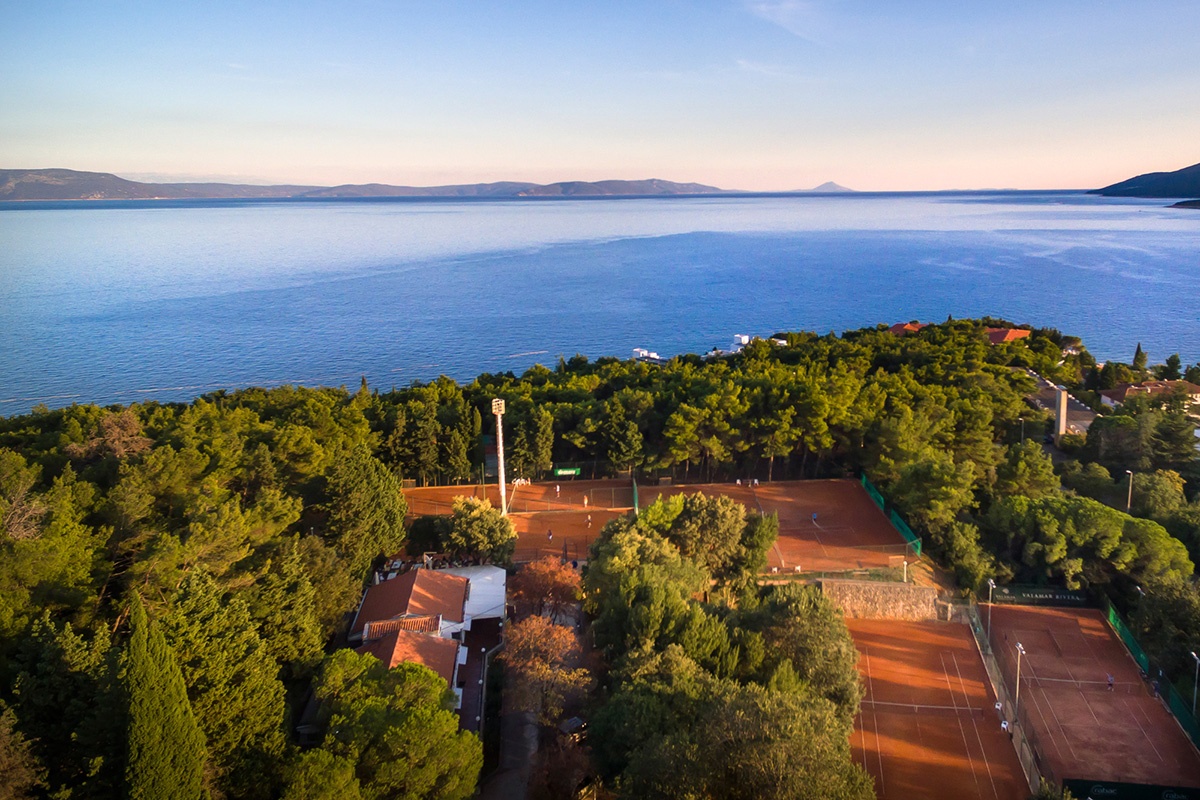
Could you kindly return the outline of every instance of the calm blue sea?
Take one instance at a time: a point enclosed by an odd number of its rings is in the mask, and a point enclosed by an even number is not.
[[[523,201],[204,201],[0,204],[0,416],[21,413],[33,406],[186,399],[214,389],[286,383],[356,385],[362,375],[382,390],[445,374],[464,381],[481,372],[515,371],[577,353],[627,357],[635,346],[667,355],[727,347],[736,333],[768,335],[781,330],[835,331],[903,320],[993,315],[1079,334],[1097,357],[1129,360],[1138,341],[1156,361],[1178,351],[1186,363],[1200,361],[1200,212],[1166,208],[1163,201],[1105,199],[1076,193],[997,193]]]

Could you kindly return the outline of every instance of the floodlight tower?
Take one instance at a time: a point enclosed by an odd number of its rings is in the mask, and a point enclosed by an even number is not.
[[[502,419],[505,409],[505,400],[496,397],[492,402],[492,412],[496,418],[498,481],[502,515],[507,517],[506,485],[505,478]]]

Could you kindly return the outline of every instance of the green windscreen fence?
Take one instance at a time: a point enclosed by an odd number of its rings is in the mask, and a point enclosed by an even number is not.
[[[1148,656],[1127,627],[1112,604],[1105,599],[1104,604],[1106,610],[1108,622],[1118,634],[1139,666],[1145,674],[1150,674],[1150,664]]]
[[[893,526],[913,549],[919,559],[922,553],[922,546],[921,541],[893,508],[888,517]],[[886,501],[882,495],[863,472],[861,479],[861,484],[872,500],[881,510],[887,513]]]
[[[894,509],[890,513],[889,518],[892,524],[896,529],[914,549],[917,556],[920,557],[922,552],[921,541],[913,532],[904,520],[903,520]]]
[[[871,498],[881,510],[885,510],[885,501],[881,493],[877,490],[864,473],[861,478],[861,483]]]
[[[1105,599],[1104,604],[1108,621],[1117,633],[1140,668],[1149,676],[1155,679],[1159,692],[1164,695],[1170,710],[1184,730],[1195,744],[1200,748],[1200,724],[1192,710],[1193,705],[1191,700],[1185,700],[1178,690],[1169,681],[1162,677],[1156,677],[1147,654],[1137,641],[1112,604]]]

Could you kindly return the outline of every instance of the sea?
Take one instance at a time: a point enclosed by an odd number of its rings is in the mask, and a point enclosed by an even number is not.
[[[291,384],[357,387],[361,379],[383,391],[446,375],[464,383],[481,373],[520,372],[576,355],[629,357],[636,347],[665,356],[729,348],[736,333],[765,336],[784,331],[834,332],[898,321],[994,316],[1079,335],[1096,358],[1130,360],[1139,342],[1154,363],[1178,352],[1185,364],[1200,361],[1200,211],[1168,208],[1169,201],[1097,197],[1079,192],[938,193],[491,200],[461,199],[115,201],[0,203],[0,416],[19,415],[38,405],[185,400],[220,389]]]

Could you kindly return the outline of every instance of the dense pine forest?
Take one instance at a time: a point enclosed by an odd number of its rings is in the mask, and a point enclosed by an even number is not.
[[[459,730],[446,682],[416,664],[388,670],[372,657],[336,647],[375,564],[407,545],[405,486],[479,482],[495,398],[506,399],[506,455],[510,477],[541,478],[556,464],[578,465],[590,475],[670,476],[678,482],[868,475],[899,509],[967,595],[994,580],[1084,588],[1114,599],[1159,661],[1181,676],[1200,647],[1200,596],[1192,575],[1200,552],[1200,470],[1188,398],[1182,391],[1133,398],[1114,409],[1103,407],[1095,391],[1146,378],[1200,380],[1200,364],[1185,369],[1176,356],[1152,367],[1139,347],[1130,364],[1097,364],[1078,341],[1049,328],[992,346],[982,321],[950,321],[899,337],[881,326],[835,335],[779,334],[780,344],[757,339],[733,356],[675,358],[662,365],[579,356],[520,374],[484,374],[465,387],[447,378],[390,390],[282,387],[213,393],[187,404],[80,405],[0,419],[0,797],[457,798],[471,796],[483,763],[479,738]],[[596,769],[624,796],[869,797],[869,778],[850,763],[845,738],[859,702],[853,648],[841,620],[822,597],[802,587],[760,587],[754,578],[771,525],[735,506],[683,499],[605,528],[584,578],[585,605],[601,664],[592,702]],[[1037,386],[1030,370],[1068,387],[1100,413],[1087,435],[1044,446],[1049,417],[1026,402]],[[825,781],[816,795],[766,791],[767,766],[785,764]],[[315,740],[300,747],[294,729],[310,697],[320,701]],[[780,732],[758,742],[755,758],[742,758],[732,744],[749,738],[741,726]],[[785,730],[779,715],[806,721]]]

